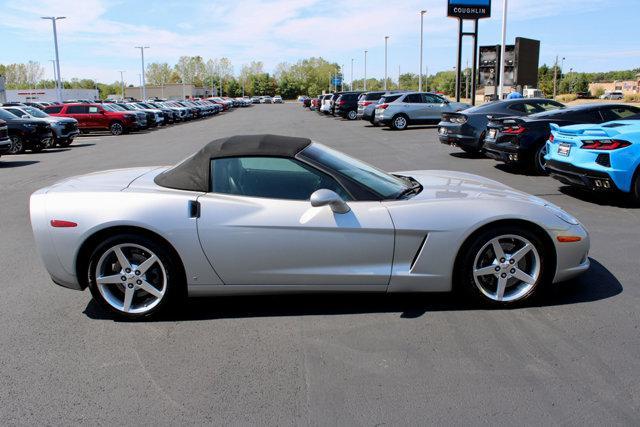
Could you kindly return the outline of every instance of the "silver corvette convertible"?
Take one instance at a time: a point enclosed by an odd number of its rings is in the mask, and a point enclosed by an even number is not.
[[[113,170],[70,178],[38,191],[31,196],[30,211],[35,240],[53,282],[78,291],[88,287],[96,301],[117,314],[130,318],[151,316],[187,295],[196,296],[225,294],[289,292],[440,292],[458,289],[491,305],[515,305],[538,294],[544,287],[573,277],[589,268],[589,235],[576,219],[554,205],[491,180],[465,173],[441,171],[409,171],[390,174],[308,139],[267,135],[234,136],[212,142],[174,167],[153,167]]]

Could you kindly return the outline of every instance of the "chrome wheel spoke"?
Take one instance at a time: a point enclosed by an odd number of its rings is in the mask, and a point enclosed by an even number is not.
[[[496,275],[497,273],[496,268],[496,264],[480,268],[474,270],[474,275],[477,276]]]
[[[495,255],[497,260],[499,261],[505,258],[505,254],[503,249],[500,243],[498,238],[491,240],[491,244]]]
[[[121,247],[119,246],[114,248],[114,252],[122,269],[123,270],[127,269],[131,269],[131,266],[129,261],[124,254]]]
[[[526,273],[519,269],[516,269],[515,273],[512,274],[512,276],[525,283],[531,285],[535,283],[535,278]]]
[[[157,256],[153,255],[150,257],[141,264],[138,266],[136,270],[140,272],[139,274],[141,275],[146,273],[149,268],[158,261],[158,260]]]
[[[531,244],[527,243],[527,244],[511,256],[510,259],[512,259],[516,262],[520,261],[523,257],[533,249],[533,247]]]
[[[496,297],[497,301],[502,301],[504,297],[505,292],[508,278],[499,277],[498,280],[497,284]]]
[[[124,312],[128,312],[130,311],[133,298],[135,291],[134,289],[129,287],[125,287],[125,291],[123,305],[123,310]]]
[[[160,291],[146,281],[143,280],[139,287],[143,290],[147,292],[157,298],[161,298],[163,296],[163,292]]]
[[[114,275],[97,277],[96,279],[96,283],[101,284],[116,284],[121,283],[123,282],[121,274],[118,274]]]

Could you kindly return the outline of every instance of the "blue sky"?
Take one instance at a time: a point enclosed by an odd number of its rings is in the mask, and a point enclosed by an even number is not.
[[[48,0],[10,1],[0,0],[0,38],[4,41],[0,56],[0,63],[38,61],[46,67],[47,77],[52,75],[50,59],[54,57],[50,22],[38,18],[45,15],[63,15],[68,17],[59,24],[62,77],[96,78],[109,83],[119,79],[119,70],[125,70],[125,81],[137,84],[140,71],[139,52],[134,46],[149,45],[145,60],[175,63],[180,55],[200,55],[206,58],[226,56],[230,58],[237,73],[242,65],[253,60],[264,62],[266,71],[272,71],[279,62],[291,62],[310,56],[320,56],[345,65],[345,76],[350,79],[350,59],[354,57],[354,78],[363,77],[363,50],[368,49],[368,76],[382,77],[384,70],[384,36],[389,35],[389,75],[396,78],[399,65],[402,72],[418,72],[419,10],[426,9],[424,59],[429,72],[451,69],[455,64],[457,36],[455,20],[446,18],[447,0],[357,0],[344,2],[320,0],[180,0],[80,0]],[[600,71],[640,67],[640,47],[638,43],[638,0],[509,0],[508,38],[512,43],[516,36],[535,38],[542,41],[541,62],[552,63],[556,55],[565,56],[565,70]],[[492,18],[480,21],[480,44],[499,44],[502,0],[493,0]],[[465,58],[470,55],[470,40],[465,46]]]

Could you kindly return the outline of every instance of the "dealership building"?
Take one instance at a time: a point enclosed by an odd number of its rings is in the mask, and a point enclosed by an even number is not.
[[[5,92],[6,102],[51,102],[58,101],[57,90],[55,89],[20,89],[16,90],[6,90]],[[99,94],[98,90],[92,89],[62,89],[62,100],[74,100],[78,99],[87,100],[95,100],[99,99]]]
[[[607,82],[589,83],[589,90],[593,95],[600,89],[606,93],[615,91],[619,91],[625,94],[640,94],[640,73],[638,73],[635,80],[630,80]]]

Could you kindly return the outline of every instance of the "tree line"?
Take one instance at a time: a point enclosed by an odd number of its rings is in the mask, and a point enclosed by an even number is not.
[[[277,65],[273,73],[265,72],[263,62],[255,61],[241,66],[236,74],[231,60],[225,57],[206,60],[200,56],[182,56],[174,66],[164,62],[153,62],[146,66],[145,75],[147,84],[156,86],[185,83],[213,89],[226,96],[280,95],[289,99],[301,95],[313,96],[334,90],[333,80],[337,75],[343,78],[337,90],[364,90],[364,79],[354,79],[352,86],[347,73],[341,74],[338,63],[328,61],[321,57],[313,57],[300,60],[292,64],[284,62]],[[548,66],[544,64],[539,69],[539,88],[547,97],[553,94],[554,78],[556,74],[557,93],[561,94],[587,92],[590,83],[618,80],[632,80],[640,73],[640,69],[592,73],[569,72],[565,73],[557,66]],[[39,62],[30,62],[4,65],[0,64],[0,75],[6,76],[6,89],[55,88],[55,81],[42,79],[46,70]],[[451,70],[423,76],[423,89],[453,96],[455,92],[455,72]],[[116,81],[110,84],[100,83],[92,79],[71,78],[63,81],[64,88],[98,89],[101,98],[121,92],[120,82]],[[419,76],[415,73],[403,73],[395,80],[388,78],[386,88],[392,90],[418,90]],[[368,78],[366,82],[366,90],[383,90],[384,79]],[[467,80],[463,74],[461,92],[466,93]]]

